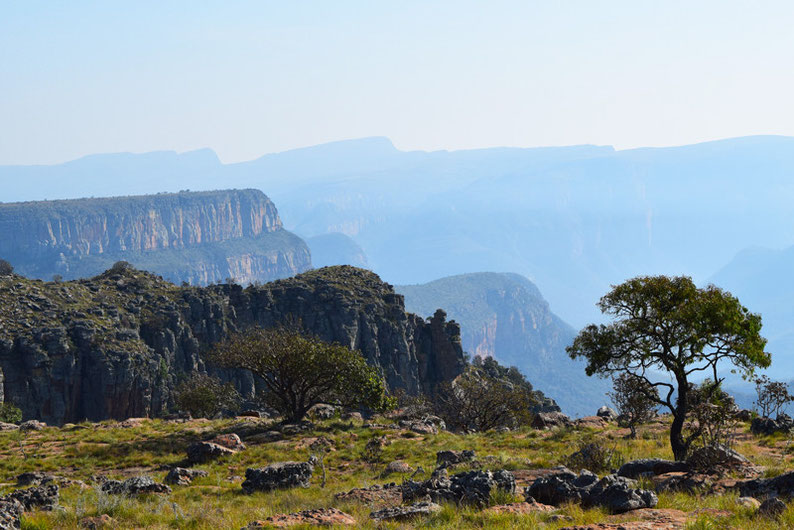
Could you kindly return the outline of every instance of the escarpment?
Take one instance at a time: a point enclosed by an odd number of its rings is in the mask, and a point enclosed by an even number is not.
[[[308,246],[297,236],[284,230],[275,205],[261,191],[249,189],[205,192],[186,192],[142,196],[0,204],[0,257],[12,262],[18,271],[28,276],[49,279],[56,274],[68,279],[95,275],[110,267],[117,260],[129,261],[139,268],[153,271],[174,282],[187,282],[202,285],[231,278],[242,283],[271,280],[290,276],[311,268]]]
[[[389,386],[413,393],[432,391],[437,384],[455,378],[465,367],[458,324],[446,321],[443,311],[426,320],[405,312],[403,297],[369,271],[347,266],[323,268],[266,284],[244,288],[233,283],[205,287],[179,287],[152,274],[119,265],[94,278],[63,282],[45,282],[14,275],[0,277],[0,368],[3,399],[21,406],[25,417],[56,423],[158,415],[169,410],[176,385],[190,371],[208,371],[234,382],[244,396],[253,397],[257,382],[248,371],[219,371],[204,360],[213,343],[253,325],[269,326],[287,321],[298,322],[313,335],[360,350],[368,362],[381,368]]]

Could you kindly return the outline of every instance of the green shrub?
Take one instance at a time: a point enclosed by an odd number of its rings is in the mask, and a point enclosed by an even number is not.
[[[5,403],[0,403],[0,422],[7,423],[14,423],[16,424],[22,422],[22,412],[20,408],[11,403],[7,403],[3,402]]]
[[[180,411],[189,413],[193,417],[212,418],[223,412],[236,413],[240,409],[241,396],[231,383],[222,383],[218,378],[200,373],[195,373],[179,385],[176,391],[175,402]]]

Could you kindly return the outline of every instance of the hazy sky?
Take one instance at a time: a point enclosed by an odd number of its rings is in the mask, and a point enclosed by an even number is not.
[[[623,147],[682,144],[711,139],[754,134],[794,134],[794,1],[593,1],[373,1],[161,1],[64,1],[4,0],[0,4],[0,164],[54,163],[97,152],[214,148],[225,162],[249,159],[270,152],[335,140],[376,135],[389,136],[401,149],[453,149],[502,145],[525,146],[594,143]]]

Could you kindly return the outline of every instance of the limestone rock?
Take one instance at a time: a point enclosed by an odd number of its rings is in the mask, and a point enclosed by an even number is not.
[[[786,504],[780,498],[772,497],[762,502],[758,510],[759,515],[771,518],[778,518],[786,509]]]
[[[46,424],[40,421],[34,420],[30,420],[25,422],[24,422],[19,425],[19,430],[24,431],[28,431],[33,430],[38,431],[43,429],[48,426]]]
[[[398,473],[403,474],[411,473],[415,470],[411,466],[402,461],[391,461],[386,467],[384,473],[386,475],[394,473]]]
[[[23,509],[20,503],[13,501],[4,501],[0,500],[0,530],[19,530],[21,527],[21,516]]]
[[[435,502],[446,501],[470,504],[482,506],[487,504],[493,491],[499,490],[509,493],[515,493],[515,479],[511,472],[503,470],[493,472],[489,471],[472,471],[455,474],[450,478],[445,468],[436,469],[429,479],[423,482],[407,481],[402,484],[402,493],[404,502],[411,502],[428,496]]]
[[[531,424],[533,428],[540,429],[558,427],[564,427],[571,426],[574,424],[568,416],[560,412],[542,412],[535,415]]]
[[[208,471],[177,467],[169,471],[164,480],[164,484],[181,485],[189,485],[195,477],[204,477],[208,476]]]
[[[608,421],[613,421],[617,419],[618,415],[616,411],[607,406],[602,406],[596,411],[596,416],[606,419]]]
[[[190,464],[198,464],[210,462],[224,456],[234,455],[236,451],[215,443],[209,442],[197,442],[188,446],[187,451],[187,459]]]
[[[17,485],[23,487],[40,485],[45,483],[54,482],[56,477],[49,473],[35,471],[31,472],[26,472],[17,476]]]
[[[634,479],[646,476],[659,475],[674,472],[686,472],[690,471],[690,465],[682,461],[674,461],[659,459],[640,459],[625,463],[619,468],[617,475]]]
[[[402,503],[402,491],[400,485],[392,482],[387,484],[379,485],[375,485],[365,488],[355,488],[347,492],[341,492],[334,495],[335,499],[342,501],[354,501],[369,505],[396,505]]]
[[[0,501],[5,502],[17,502],[23,507],[25,511],[30,511],[35,509],[46,510],[52,510],[58,507],[59,499],[59,486],[53,483],[47,483],[47,484],[24,489],[17,490],[1,498]]]
[[[248,494],[258,491],[268,491],[298,487],[308,488],[313,472],[313,465],[308,462],[283,462],[269,465],[263,468],[247,468],[245,475],[246,480],[242,484],[243,491]]]
[[[210,442],[224,447],[231,450],[236,451],[244,450],[246,447],[240,438],[237,434],[232,433],[230,434],[225,434],[214,437]]]
[[[369,517],[377,522],[386,521],[403,521],[410,520],[417,517],[431,515],[441,510],[441,506],[433,502],[425,501],[413,504],[387,508],[372,512]]]
[[[475,452],[471,450],[455,451],[449,450],[444,450],[436,452],[436,465],[440,467],[446,467],[473,461],[475,458]]]
[[[143,476],[129,478],[123,481],[109,480],[102,484],[101,489],[103,492],[114,495],[124,495],[131,496],[154,493],[161,494],[170,494],[172,490],[168,485],[155,482],[152,478]]]

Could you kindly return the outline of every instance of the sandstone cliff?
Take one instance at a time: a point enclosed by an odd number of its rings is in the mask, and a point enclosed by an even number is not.
[[[323,268],[260,286],[214,285],[207,287],[178,287],[151,274],[119,267],[94,278],[60,283],[31,280],[15,275],[0,278],[0,369],[4,399],[20,405],[25,417],[57,423],[160,414],[168,409],[176,383],[189,371],[210,371],[233,381],[245,396],[252,397],[256,382],[249,372],[219,372],[204,362],[204,353],[227,334],[254,325],[269,325],[298,318],[307,330],[325,339],[359,349],[371,364],[381,367],[390,388],[402,388],[411,393],[431,391],[439,382],[451,380],[463,371],[464,363],[458,324],[446,321],[442,311],[427,320],[405,312],[403,298],[370,271],[344,266]]]
[[[243,283],[283,278],[308,269],[311,261],[308,248],[300,238],[284,230],[275,205],[259,190],[206,191],[126,197],[0,204],[0,256],[13,263],[19,272],[30,276],[50,279],[55,273],[67,278],[91,276],[105,270],[115,261],[124,260],[162,275],[171,281],[207,284],[231,277]]]

